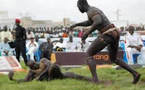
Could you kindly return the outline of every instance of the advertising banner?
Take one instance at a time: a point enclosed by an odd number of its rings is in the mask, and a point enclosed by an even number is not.
[[[0,73],[3,72],[7,72],[13,70],[15,71],[21,69],[21,66],[15,57],[16,56],[0,56]]]

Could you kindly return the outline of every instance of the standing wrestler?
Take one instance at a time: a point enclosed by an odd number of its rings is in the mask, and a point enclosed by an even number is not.
[[[19,62],[20,62],[20,55],[22,52],[22,56],[24,60],[25,64],[27,64],[26,51],[26,45],[25,47],[26,39],[26,32],[25,28],[20,25],[20,21],[21,20],[17,19],[15,21],[16,26],[15,31],[16,34],[15,35],[16,48],[15,46],[16,53],[16,57]]]
[[[87,0],[78,0],[77,5],[81,13],[87,13],[88,17],[88,20],[80,23],[75,24],[70,27],[70,30],[78,26],[91,26],[89,30],[84,33],[82,37],[82,42],[84,42],[90,33],[91,34],[93,31],[98,30],[101,34],[102,35],[98,38],[94,40],[87,51],[88,58],[87,59],[87,63],[90,69],[91,73],[93,77],[93,82],[99,82],[99,80],[96,71],[96,63],[93,57],[95,54],[99,52],[107,46],[108,46],[109,56],[110,54],[110,60],[123,68],[132,74],[134,79],[133,82],[133,84],[135,84],[139,81],[140,75],[140,74],[131,68],[125,63],[121,60],[117,59],[118,46],[120,37],[119,33],[115,27],[108,19],[100,9],[93,7],[88,4]]]

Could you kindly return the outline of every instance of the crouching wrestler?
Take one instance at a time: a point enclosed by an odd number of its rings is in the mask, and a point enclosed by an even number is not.
[[[90,81],[91,83],[92,79],[89,78],[84,76],[79,75],[69,72],[62,73],[60,68],[57,64],[53,64],[48,60],[45,58],[44,58],[42,59],[41,60],[39,64],[34,61],[30,61],[29,60],[28,65],[30,69],[28,73],[24,79],[20,79],[18,80],[13,78],[14,74],[14,72],[13,71],[9,72],[9,75],[8,76],[10,80],[18,82],[29,82],[35,79],[35,80],[42,81],[48,81],[56,79],[63,79],[68,78],[80,80]]]

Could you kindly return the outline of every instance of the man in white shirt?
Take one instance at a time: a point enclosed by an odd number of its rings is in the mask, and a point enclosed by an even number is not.
[[[66,44],[66,52],[75,52],[76,46],[74,42],[73,41],[73,37],[71,36],[69,36],[69,39]]]
[[[35,37],[34,33],[29,30],[28,30],[27,34],[27,38],[29,41],[31,37]]]
[[[11,42],[12,38],[13,40],[12,35],[10,31],[9,32],[6,25],[1,33],[0,31],[0,42],[3,42],[5,37],[6,38],[8,38]]]
[[[1,52],[2,56],[9,56],[9,54],[12,54],[12,50],[9,45],[8,43],[9,39],[8,38],[4,38],[4,42],[2,44],[1,42],[0,49],[1,47]]]
[[[64,41],[62,37],[60,37],[60,39],[54,46],[55,51],[65,51],[66,47],[66,43]]]
[[[31,37],[30,40],[26,45],[27,50],[28,50],[26,54],[28,56],[30,56],[30,60],[34,60],[34,54],[37,50],[39,47],[38,48],[38,43],[36,42],[35,41],[34,37]]]
[[[136,59],[134,63],[133,59],[134,60],[133,56],[134,54],[138,54],[141,55],[139,54],[143,55],[144,54],[141,54],[145,52],[145,48],[143,47],[143,43],[141,39],[141,36],[138,34],[134,32],[135,28],[134,26],[129,26],[128,28],[129,32],[127,34],[125,40],[126,38],[125,42],[126,40],[126,45],[128,60],[128,64],[136,64],[137,62],[137,61]]]
[[[81,43],[83,43],[79,41],[75,43],[75,52],[82,52],[82,47]]]

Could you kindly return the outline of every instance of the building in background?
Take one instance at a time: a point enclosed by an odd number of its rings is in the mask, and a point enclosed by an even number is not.
[[[64,26],[62,27],[67,27],[73,24],[75,22],[70,21],[70,19],[68,18],[64,18],[62,21],[54,22],[50,20],[34,20],[30,17],[23,17],[21,18],[22,24],[25,28],[33,27],[32,28],[44,27],[46,28],[50,27],[48,28],[59,26],[57,27]]]
[[[10,18],[9,19],[8,11],[0,11],[0,27],[2,30],[4,26],[6,26],[10,29],[12,29],[14,25],[14,20],[16,19]]]
[[[72,21],[68,18],[63,18],[63,26],[65,26],[66,27],[71,25],[75,23],[75,22]]]
[[[21,22],[22,26],[24,26],[26,28],[31,28],[29,27],[35,28],[39,28],[40,27],[44,28],[45,26],[45,28],[58,27],[63,27],[61,26],[65,27],[68,27],[74,23],[76,22],[72,22],[69,18],[63,18],[62,21],[60,21],[54,22],[50,20],[33,20],[31,16],[24,15],[26,16],[21,16]],[[0,11],[0,28],[4,28],[2,27],[7,26],[9,28],[13,29],[15,22],[15,18],[9,18],[8,11]]]

